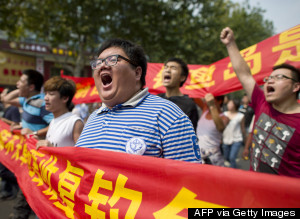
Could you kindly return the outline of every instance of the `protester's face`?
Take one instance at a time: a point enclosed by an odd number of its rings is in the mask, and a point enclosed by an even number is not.
[[[227,107],[228,111],[236,111],[235,105],[233,101],[234,100],[229,100],[227,104]]]
[[[223,103],[226,104],[227,104],[229,100],[228,97],[229,96],[224,96],[224,100]]]
[[[173,61],[166,63],[163,70],[162,78],[162,82],[163,86],[170,88],[177,87],[179,87],[181,82],[185,80],[185,76],[182,75],[182,70],[180,64],[176,62],[171,62]]]
[[[66,106],[67,98],[63,97],[60,97],[60,95],[58,91],[48,91],[46,92],[45,93],[45,106],[46,110],[51,112],[54,113],[58,112],[62,109],[68,108]]]
[[[299,89],[300,88],[297,89],[296,85],[299,84],[290,79],[284,78],[281,80],[275,80],[274,78],[267,81],[264,85],[264,91],[265,97],[267,102],[272,103],[280,103]],[[291,70],[283,68],[279,69],[277,69],[272,72],[270,76],[273,76],[281,74],[286,76],[290,78],[292,78],[292,74]]]
[[[242,102],[244,105],[248,105],[249,104],[249,100],[248,96],[243,96],[242,101]]]
[[[140,88],[141,68],[133,66],[125,60],[119,58],[117,64],[113,66],[108,66],[103,62],[99,69],[94,70],[93,75],[96,86],[100,97],[103,103],[104,103],[110,108],[116,105],[121,104],[125,102],[131,98]],[[128,59],[130,59],[121,48],[117,47],[110,47],[101,53],[98,58],[103,59],[109,56],[114,55],[121,55]]]
[[[17,82],[16,86],[19,90],[19,96],[24,97],[28,97],[29,95],[30,88],[29,87],[28,80],[28,76],[23,74]]]

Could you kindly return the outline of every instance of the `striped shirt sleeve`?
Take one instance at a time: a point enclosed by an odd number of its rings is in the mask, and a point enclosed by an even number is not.
[[[193,162],[197,163],[201,163],[200,151],[197,139],[192,124],[186,115],[183,114],[175,120],[169,127],[163,138],[163,154],[164,158],[179,160]]]

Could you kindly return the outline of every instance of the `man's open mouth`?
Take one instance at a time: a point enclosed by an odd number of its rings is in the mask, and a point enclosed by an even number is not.
[[[170,81],[171,80],[171,76],[169,75],[165,75],[164,77],[164,81]]]
[[[267,91],[268,93],[272,93],[276,90],[271,86],[267,86]]]
[[[107,74],[105,74],[105,73],[101,75],[101,78],[103,85],[107,85],[111,83],[112,82],[112,78],[111,75]]]

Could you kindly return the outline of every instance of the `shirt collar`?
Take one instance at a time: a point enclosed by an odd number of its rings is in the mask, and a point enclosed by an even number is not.
[[[138,92],[131,98],[127,101],[122,104],[119,104],[113,107],[112,110],[114,109],[118,109],[124,107],[136,107],[145,97],[149,95],[148,88],[144,88],[146,89],[141,90]],[[103,103],[102,104],[102,105],[97,112],[97,114],[99,114],[103,112],[107,112],[111,110]]]
[[[38,99],[44,99],[44,94],[42,93],[38,93],[40,94],[37,94],[28,98],[26,101],[26,102],[30,102],[31,100]]]

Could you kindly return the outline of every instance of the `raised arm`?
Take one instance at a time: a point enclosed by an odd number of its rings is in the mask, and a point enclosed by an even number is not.
[[[1,93],[1,101],[4,103],[6,103],[19,107],[20,105],[18,97],[19,95],[19,89],[15,89],[17,90],[12,91],[9,93],[5,92]]]
[[[194,102],[200,107],[202,111],[205,109],[205,104],[203,100],[201,99],[203,98],[193,98]]]
[[[223,132],[227,125],[229,121],[227,117],[224,116],[223,119],[220,115],[220,111],[219,107],[221,107],[216,104],[214,97],[211,93],[207,93],[205,97],[205,100],[208,106],[211,113],[212,118],[215,124],[217,129],[219,132]]]
[[[251,71],[248,65],[241,55],[237,45],[236,44],[233,31],[228,27],[227,27],[222,30],[222,31],[220,35],[220,39],[222,43],[226,46],[232,65],[235,72],[237,76],[248,96],[250,100],[251,100],[253,89],[255,85],[256,82],[253,77],[251,73]]]

